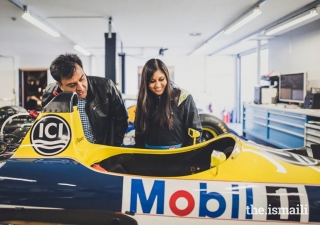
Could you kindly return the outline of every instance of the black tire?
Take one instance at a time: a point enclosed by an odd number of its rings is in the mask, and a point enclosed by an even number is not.
[[[226,124],[220,119],[213,115],[209,114],[200,114],[200,119],[203,129],[202,137],[202,141],[205,141],[216,137],[222,134],[229,133],[230,131]]]

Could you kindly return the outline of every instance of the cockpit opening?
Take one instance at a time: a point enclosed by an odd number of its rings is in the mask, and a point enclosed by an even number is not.
[[[129,154],[122,154],[116,155],[99,162],[99,165],[108,171],[111,172],[123,173],[135,175],[150,176],[164,176],[168,177],[189,175],[201,172],[210,169],[211,155],[213,150],[219,151],[224,153],[228,159],[235,147],[235,140],[229,136],[209,143],[206,146],[185,152],[170,154],[143,154],[139,153]]]

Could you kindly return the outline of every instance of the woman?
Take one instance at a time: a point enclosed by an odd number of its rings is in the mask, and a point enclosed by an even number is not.
[[[135,147],[141,148],[160,149],[165,149],[178,148],[182,146],[192,145],[193,139],[188,136],[188,128],[194,129],[200,132],[200,136],[197,138],[197,142],[200,142],[202,128],[198,112],[191,94],[184,90],[172,86],[170,82],[168,69],[164,63],[158,59],[152,59],[147,61],[142,71],[141,82],[138,94],[138,98],[134,125],[135,125],[136,134],[135,139]]]

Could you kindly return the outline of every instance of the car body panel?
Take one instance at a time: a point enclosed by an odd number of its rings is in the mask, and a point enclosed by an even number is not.
[[[186,224],[212,224],[214,220],[220,224],[242,224],[264,222],[279,224],[283,222],[298,223],[320,223],[320,170],[319,161],[308,157],[259,145],[255,143],[246,141],[232,134],[225,134],[201,143],[183,148],[170,150],[153,150],[115,147],[93,144],[87,141],[84,135],[78,109],[73,103],[68,112],[42,112],[38,117],[17,150],[11,158],[0,163],[0,209],[15,208],[53,210],[99,210],[127,215],[139,224],[174,224],[182,222]],[[110,170],[98,170],[91,166],[105,161],[109,164],[116,160],[122,163],[127,172],[121,173]],[[221,161],[212,153],[223,152],[228,156]],[[232,151],[228,153],[224,150],[231,148]]]

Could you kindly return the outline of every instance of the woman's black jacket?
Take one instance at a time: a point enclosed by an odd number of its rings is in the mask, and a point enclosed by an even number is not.
[[[172,112],[174,124],[172,130],[168,128],[162,128],[158,126],[153,125],[152,121],[149,122],[148,129],[146,132],[141,132],[138,126],[139,121],[135,121],[135,127],[136,131],[135,136],[135,147],[140,148],[145,148],[145,144],[156,146],[172,146],[178,144],[182,144],[182,146],[188,146],[193,144],[193,140],[188,134],[188,129],[191,128],[197,131],[199,131],[200,135],[196,140],[196,144],[201,141],[202,127],[200,119],[197,108],[193,99],[192,95],[183,89],[174,88],[174,92],[179,93],[179,101],[172,101],[173,104],[177,104],[172,106]],[[152,102],[156,102],[155,98]]]

